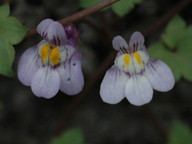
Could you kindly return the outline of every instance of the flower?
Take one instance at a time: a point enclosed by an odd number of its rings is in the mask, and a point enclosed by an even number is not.
[[[153,89],[163,92],[170,91],[173,87],[175,82],[173,74],[169,67],[165,63],[160,60],[156,60],[149,57],[147,50],[144,44],[144,39],[143,35],[139,32],[134,32],[130,39],[129,46],[127,43],[121,36],[116,36],[113,40],[113,48],[118,51],[117,55],[115,59],[114,64],[106,73],[100,87],[100,94],[103,101],[110,104],[115,104],[119,102],[126,97],[131,104],[138,106],[148,103],[151,101],[153,93]]]
[[[21,57],[18,64],[18,70],[17,72],[19,80],[26,86],[31,86],[32,92],[38,97],[51,98],[56,95],[59,89],[64,93],[70,95],[74,95],[78,93],[82,90],[84,83],[84,79],[81,68],[81,61],[82,57],[80,52],[77,50],[75,40],[73,34],[72,28],[66,28],[66,31],[61,24],[51,19],[45,19],[39,24],[37,28],[37,32],[44,38],[40,43],[36,45],[31,47],[24,52]]]

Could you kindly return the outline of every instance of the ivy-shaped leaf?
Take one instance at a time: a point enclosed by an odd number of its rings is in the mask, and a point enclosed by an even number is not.
[[[192,133],[188,126],[185,124],[181,122],[177,121],[175,122],[174,122],[172,127],[170,131],[169,139],[168,144],[192,144]]]
[[[152,45],[149,49],[149,53],[150,53],[152,57],[163,60],[165,62],[169,65],[173,72],[175,77],[176,81],[183,77],[188,80],[192,81],[192,26],[185,27],[185,23],[179,16],[175,16],[168,25],[166,29],[167,33],[162,35],[163,40]]]
[[[1,37],[1,34],[0,36],[0,73],[6,76],[13,76],[12,65],[14,58],[15,52],[13,46]]]
[[[138,4],[142,2],[142,0],[121,0],[116,3],[112,5],[112,10],[117,14],[122,17],[123,16],[127,14],[128,12],[134,8],[135,4]]]
[[[51,143],[52,144],[84,144],[83,135],[81,130],[76,128],[72,128],[74,129],[71,129],[67,131],[66,130],[63,134],[62,133],[60,137],[56,138],[53,139]]]
[[[10,12],[9,7],[7,4],[0,7],[0,74],[2,74],[6,76],[13,76],[12,67],[11,69],[12,65],[14,59],[15,53],[14,49],[12,45],[15,44],[17,44],[22,41],[27,32],[28,29],[21,25],[17,19],[13,17],[9,16],[8,16]]]
[[[173,49],[175,48],[178,43],[178,41],[182,38],[183,34],[184,30],[185,32],[186,25],[182,18],[178,16],[175,16],[170,22],[166,28],[166,30],[165,34],[162,35],[162,39],[168,47],[168,48]]]
[[[0,17],[5,17],[9,16],[10,12],[10,10],[8,4],[7,4],[0,6]]]

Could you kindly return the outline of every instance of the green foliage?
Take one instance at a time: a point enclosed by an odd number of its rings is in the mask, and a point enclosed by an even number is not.
[[[168,144],[192,144],[192,135],[191,131],[187,125],[181,122],[177,121],[175,121],[172,126],[171,130],[170,131],[169,140]]]
[[[138,4],[142,2],[142,0],[121,0],[117,2],[111,6],[112,10],[118,15],[122,17],[123,16],[127,14],[129,12],[134,8],[135,4]],[[79,3],[80,7],[85,8],[87,8],[96,4],[102,1],[103,0],[79,0]]]
[[[166,63],[171,69],[174,75],[176,81],[180,79],[181,75],[181,73],[179,69],[178,68],[177,58],[174,54],[168,51],[164,46],[162,42],[158,42],[154,44],[149,47],[148,49],[150,56],[156,59],[159,59]]]
[[[169,65],[172,70],[175,77],[175,80],[178,81],[182,76],[186,79],[192,81],[192,32],[192,26],[186,27],[186,25],[184,21],[178,16],[175,16],[168,25],[166,29],[166,33],[162,35],[162,40],[150,46],[148,50],[150,54],[153,58],[160,59]]]
[[[17,44],[22,41],[27,32],[27,28],[23,27],[17,19],[13,17],[9,16],[10,10],[8,5],[6,4],[0,7],[0,74],[2,74],[6,76],[13,76],[12,67],[11,69],[12,65],[14,59],[15,53],[14,49],[12,45]]]
[[[9,6],[6,4],[1,6],[0,7],[0,17],[5,17],[9,16],[10,12]]]
[[[142,2],[142,0],[120,0],[120,1],[112,5],[112,10],[117,14],[122,17],[123,16],[130,12],[134,7],[136,3],[137,4],[138,4]]]
[[[185,22],[180,18],[182,17],[176,16],[175,16],[168,25],[166,29],[166,30],[165,34],[162,35],[162,39],[168,47],[168,48],[173,49],[174,49],[177,44],[178,40],[181,39],[184,32],[184,30],[186,26]]]
[[[52,140],[51,144],[84,144],[83,135],[81,130],[76,128],[72,128],[74,129],[71,129],[67,131],[64,132],[60,137],[56,138],[55,138]]]

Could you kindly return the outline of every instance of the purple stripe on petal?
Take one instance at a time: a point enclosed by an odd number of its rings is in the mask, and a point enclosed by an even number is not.
[[[145,76],[146,74],[146,76],[150,82],[153,88],[154,89],[158,91],[162,91],[163,92],[168,91],[172,89],[175,83],[174,77],[172,72],[170,68],[163,62],[161,60],[157,60],[151,59],[150,60],[146,68]]]
[[[41,21],[39,25],[37,27],[37,32],[45,39],[47,39],[47,32],[48,28],[51,24],[53,21],[52,19],[46,19],[42,21]]]
[[[38,97],[43,97],[48,99],[51,98],[57,94],[59,90],[60,84],[60,80],[59,75],[57,71],[52,69],[51,67],[46,66],[41,68],[35,73],[35,74],[32,81],[31,87],[34,94]]]
[[[131,76],[129,80],[128,80],[126,84],[125,93],[126,97],[130,103],[134,105],[139,106],[146,104],[150,102],[152,98],[153,92],[151,85],[145,76],[139,75],[134,75],[132,76]]]
[[[67,41],[67,37],[63,27],[60,23],[56,22],[52,22],[49,26],[47,32],[47,37],[48,41],[49,41],[55,45],[62,45]]]
[[[113,65],[106,73],[100,87],[100,94],[103,101],[110,104],[115,104],[120,102],[125,96],[125,86],[126,82],[128,79],[128,77],[115,66]]]
[[[144,41],[144,36],[139,32],[134,32],[131,37],[129,43],[129,48],[130,46],[133,50],[133,52],[137,51],[144,43],[145,39]]]
[[[32,79],[35,74],[39,68],[38,59],[39,61],[37,46],[34,46],[30,48],[25,51],[22,55],[20,59],[18,64],[18,68],[17,72],[19,80],[25,85],[28,86],[32,85],[31,84]]]
[[[126,53],[126,49],[128,49],[128,45],[126,41],[120,36],[117,36],[113,38],[112,43],[114,49],[118,51],[120,50],[124,53]]]

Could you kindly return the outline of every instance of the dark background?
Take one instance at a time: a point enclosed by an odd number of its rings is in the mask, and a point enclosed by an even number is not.
[[[111,9],[93,14],[75,23],[79,33],[79,38],[81,42],[78,42],[78,47],[83,55],[83,60],[82,67],[86,81],[92,87],[87,87],[87,83],[83,93],[76,96],[68,96],[60,92],[53,99],[48,99],[38,98],[34,96],[30,88],[23,85],[19,82],[16,74],[17,68],[17,63],[20,56],[27,48],[40,42],[42,38],[38,35],[34,35],[24,39],[21,43],[15,46],[16,56],[13,67],[15,74],[14,78],[8,78],[0,75],[0,99],[4,106],[0,113],[0,144],[48,144],[55,135],[65,130],[75,127],[82,129],[86,143],[93,144],[163,144],[167,143],[169,135],[169,131],[174,120],[178,119],[188,124],[191,129],[192,125],[192,83],[182,78],[176,84],[173,90],[163,93],[154,91],[154,95],[152,100],[149,104],[139,107],[131,105],[126,99],[115,105],[110,105],[103,102],[100,97],[99,93],[99,89],[104,73],[99,67],[104,64],[105,59],[113,50],[110,40],[117,34],[121,35],[128,40],[131,34],[136,31],[146,32],[146,45],[148,46],[160,39],[160,36],[165,30],[166,25],[170,19],[169,17],[165,23],[159,24],[161,26],[150,32],[155,23],[160,21],[163,16],[168,14],[182,0],[144,0],[141,4],[136,6],[129,14],[121,18],[116,15]],[[39,22],[46,18],[51,18],[55,20],[61,19],[81,10],[77,0],[10,0],[11,15],[17,18],[21,23],[27,27],[32,28],[37,26]],[[189,26],[191,24],[192,16],[192,5],[191,3],[178,12]],[[105,66],[104,70],[108,68],[112,65],[112,60],[110,65]],[[95,79],[91,83],[90,79]],[[99,71],[102,74],[98,75]]]

